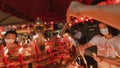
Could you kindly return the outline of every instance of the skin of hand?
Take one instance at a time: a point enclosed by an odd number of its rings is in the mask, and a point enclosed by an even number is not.
[[[99,62],[103,61],[108,63],[120,66],[120,59],[116,58],[110,58],[99,56],[98,57],[95,53],[91,54],[94,56],[91,57],[93,57],[95,61]]]
[[[67,19],[67,23],[71,23],[71,17],[81,17],[79,13],[80,12],[78,12],[80,7],[78,6],[82,6],[81,7],[85,5],[78,3],[80,2],[74,1],[73,0],[67,10],[66,15]],[[81,11],[82,11],[82,10],[81,9]]]
[[[84,56],[85,51],[85,47],[83,45],[79,45],[79,47],[78,48],[81,55]]]
[[[92,53],[93,56],[91,57],[93,57],[95,61],[100,62],[101,61],[100,57],[99,57],[94,53]]]
[[[120,14],[119,16],[120,12],[120,8],[119,10],[120,6],[120,4],[108,5],[104,5],[100,6],[96,5],[84,5],[80,3],[77,1],[72,1],[69,6],[66,12],[66,17],[67,23],[72,23],[71,18],[72,17],[78,18],[78,19],[82,17],[91,17],[95,19],[111,26],[115,28],[120,29],[120,24],[119,21],[120,23],[119,17],[120,19]]]

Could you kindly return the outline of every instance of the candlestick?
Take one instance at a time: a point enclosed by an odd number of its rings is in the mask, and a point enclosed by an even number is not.
[[[20,48],[19,51],[18,59],[21,64],[23,63],[23,59],[22,54],[23,48]]]
[[[4,55],[3,60],[4,64],[8,64],[8,57],[7,52],[8,54],[8,50],[5,46],[4,51]]]

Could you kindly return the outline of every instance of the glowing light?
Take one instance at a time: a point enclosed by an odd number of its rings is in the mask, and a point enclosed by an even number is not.
[[[80,20],[82,22],[84,22],[85,21],[85,17],[81,17]]]
[[[68,36],[68,33],[66,33],[62,36]]]
[[[89,19],[86,19],[86,21],[89,21]]]
[[[88,19],[94,19],[92,17],[88,17]]]
[[[51,20],[50,24],[54,24],[53,20],[52,22]]]
[[[92,64],[91,66],[90,64],[90,68],[93,68]]]
[[[22,47],[18,50],[20,54],[21,52],[22,54],[23,48],[23,47]]]
[[[84,20],[84,17],[81,17],[81,20]]]
[[[45,38],[44,41],[47,41]]]
[[[79,21],[80,20],[76,19],[75,18],[74,23],[78,23]]]
[[[44,22],[45,26],[47,23],[48,22]]]
[[[5,56],[8,52],[8,50],[5,46],[4,48],[4,54]]]
[[[73,24],[69,24],[70,28],[72,25]]]
[[[21,28],[25,28],[26,25],[21,25]]]
[[[57,37],[60,38],[62,37],[58,34]]]

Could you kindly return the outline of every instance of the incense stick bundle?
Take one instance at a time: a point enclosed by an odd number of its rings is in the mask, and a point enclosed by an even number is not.
[[[84,56],[80,50],[79,51],[79,52],[81,56],[82,57],[85,64],[87,64],[87,62]]]
[[[69,23],[66,23],[61,31],[59,35],[62,36],[65,32],[69,26]]]

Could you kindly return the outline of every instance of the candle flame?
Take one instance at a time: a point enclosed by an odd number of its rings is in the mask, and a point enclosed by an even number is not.
[[[8,52],[8,50],[5,46],[4,48],[4,54],[6,55]]]
[[[45,38],[44,41],[47,41]]]
[[[90,68],[93,68],[92,64],[91,66],[90,64]]]
[[[72,25],[73,24],[69,24],[70,28]]]
[[[57,37],[60,38],[62,37],[58,34]]]
[[[49,41],[50,39],[51,38],[46,39]]]
[[[68,33],[63,34],[66,36],[68,36]]]
[[[77,58],[80,60],[80,57]]]
[[[23,47],[22,46],[19,50],[19,52],[22,52],[23,51]]]

